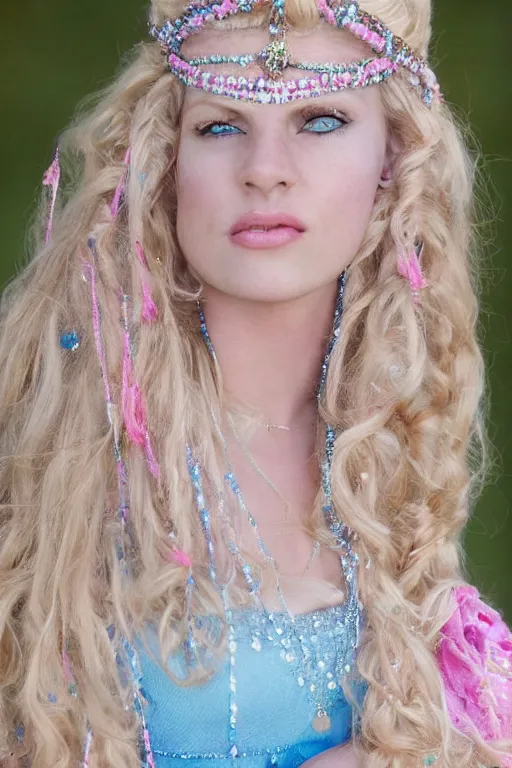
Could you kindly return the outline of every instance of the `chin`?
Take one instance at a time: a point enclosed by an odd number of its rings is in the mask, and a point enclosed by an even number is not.
[[[320,281],[312,276],[300,278],[296,273],[286,276],[280,275],[273,280],[267,275],[263,278],[232,279],[224,281],[218,280],[206,281],[213,289],[237,300],[252,302],[269,303],[281,303],[294,301],[309,295],[329,286],[338,279],[338,274],[329,277],[324,280]]]

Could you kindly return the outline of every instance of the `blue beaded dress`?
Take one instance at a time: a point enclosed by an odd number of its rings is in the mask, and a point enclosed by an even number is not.
[[[230,725],[230,675],[229,660],[223,660],[207,683],[186,687],[174,683],[160,665],[156,630],[149,629],[144,642],[137,643],[142,686],[146,701],[145,714],[156,768],[176,768],[187,765],[196,768],[226,768],[236,763],[241,768],[293,768],[331,747],[344,744],[351,738],[353,720],[351,707],[340,688],[340,681],[351,671],[354,660],[353,616],[349,605],[343,604],[295,616],[293,633],[289,632],[289,615],[281,613],[267,614],[258,609],[238,609],[231,613],[236,635],[236,737]],[[168,664],[176,678],[185,678],[187,674],[185,649],[171,655]],[[221,626],[219,617],[195,618],[197,627],[215,637]],[[312,725],[320,704],[329,717],[331,728],[320,734]],[[357,702],[362,703],[365,687],[359,682],[353,689]],[[305,658],[308,675],[303,674]]]

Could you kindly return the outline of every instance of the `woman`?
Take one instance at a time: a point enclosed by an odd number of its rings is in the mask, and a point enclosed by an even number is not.
[[[6,765],[177,766],[356,766],[384,767],[511,765],[511,635],[501,619],[463,580],[460,539],[483,470],[483,369],[475,334],[477,311],[471,255],[472,165],[426,61],[431,5],[425,0],[372,0],[366,8],[294,0],[241,6],[231,0],[187,12],[168,0],[154,0],[152,11],[154,41],[138,45],[132,62],[95,108],[64,135],[46,179],[51,207],[44,244],[3,296],[0,345],[2,443],[0,756]],[[53,217],[60,177],[59,156],[78,161],[80,173]],[[282,87],[283,72],[298,81]],[[259,59],[239,55],[264,50]]]

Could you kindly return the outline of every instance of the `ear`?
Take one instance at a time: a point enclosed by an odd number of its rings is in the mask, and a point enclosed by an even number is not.
[[[392,186],[393,181],[395,164],[400,151],[400,147],[398,141],[394,135],[391,135],[388,139],[385,156],[379,183],[379,187],[386,189]]]

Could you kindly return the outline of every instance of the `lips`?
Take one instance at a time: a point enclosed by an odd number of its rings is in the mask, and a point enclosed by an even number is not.
[[[267,231],[281,227],[292,229],[303,233],[306,229],[305,225],[297,218],[291,215],[284,213],[271,213],[267,214],[263,213],[254,212],[240,217],[231,228],[230,234],[234,235],[246,230],[262,230]]]

